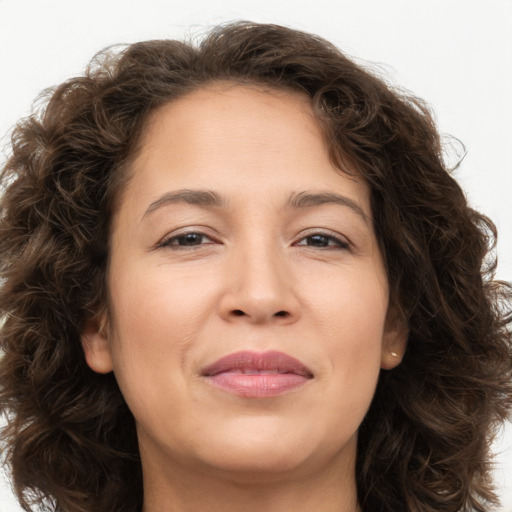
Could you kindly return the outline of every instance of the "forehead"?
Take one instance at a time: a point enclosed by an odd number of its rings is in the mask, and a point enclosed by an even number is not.
[[[133,175],[132,191],[149,197],[170,189],[197,187],[218,190],[224,195],[241,196],[245,194],[267,194],[282,189],[289,198],[289,191],[300,192],[304,190],[331,190],[340,184],[349,188],[364,203],[367,199],[367,187],[353,169],[348,169],[348,174],[335,167],[331,161],[321,126],[313,111],[311,100],[306,94],[254,85],[243,85],[223,82],[209,85],[195,91],[156,110],[148,120],[140,140],[139,151],[132,167]]]
[[[207,144],[215,133],[224,138],[231,137],[232,141],[244,142],[244,146],[261,143],[268,147],[269,124],[274,125],[273,135],[282,130],[280,139],[286,135],[295,136],[294,128],[309,132],[312,138],[324,137],[320,124],[313,111],[311,98],[304,93],[264,86],[257,84],[244,84],[229,82],[214,82],[187,94],[157,109],[149,118],[142,133],[141,146],[149,146],[158,134],[174,131],[175,136],[191,138],[192,134]],[[258,128],[264,129],[263,134]]]

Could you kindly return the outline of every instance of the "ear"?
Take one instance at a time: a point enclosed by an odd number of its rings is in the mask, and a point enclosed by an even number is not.
[[[100,318],[93,318],[87,321],[81,335],[81,341],[86,361],[89,367],[94,371],[98,373],[105,374],[113,370],[113,364],[110,344],[107,333],[107,326],[106,318],[103,314]]]
[[[381,363],[381,368],[387,370],[393,369],[401,363],[405,353],[409,332],[408,324],[406,319],[396,313],[388,312],[382,344]]]

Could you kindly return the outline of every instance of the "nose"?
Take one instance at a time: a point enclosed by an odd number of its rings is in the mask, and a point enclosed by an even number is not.
[[[300,305],[297,295],[291,266],[291,262],[280,248],[259,244],[251,244],[234,251],[227,265],[227,286],[219,302],[220,314],[226,321],[242,321],[254,324],[274,323],[285,324],[296,322],[300,315]]]

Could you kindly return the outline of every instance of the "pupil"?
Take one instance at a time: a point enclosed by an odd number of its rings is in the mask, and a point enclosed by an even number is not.
[[[197,233],[189,233],[180,237],[180,241],[181,245],[196,245],[200,243],[201,241],[202,235],[201,235]]]
[[[314,235],[310,237],[309,238],[308,245],[318,247],[324,247],[328,245],[328,241],[326,236],[320,235]]]

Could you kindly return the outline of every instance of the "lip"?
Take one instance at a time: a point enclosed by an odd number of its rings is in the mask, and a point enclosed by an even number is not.
[[[249,351],[240,351],[221,358],[201,371],[201,375],[212,385],[225,391],[248,398],[261,398],[277,396],[300,387],[313,378],[313,374],[310,369],[297,359],[279,351],[269,351],[261,353]]]

